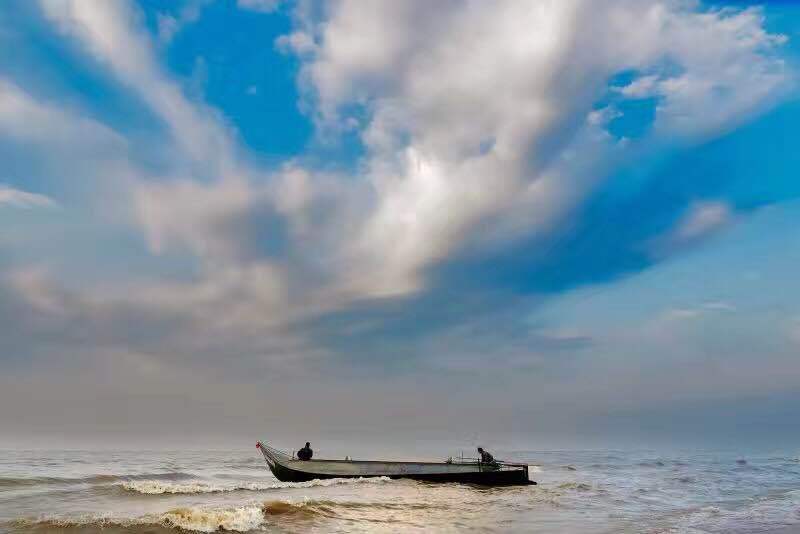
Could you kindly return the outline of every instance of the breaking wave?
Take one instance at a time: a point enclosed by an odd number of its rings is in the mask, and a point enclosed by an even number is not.
[[[60,485],[79,484],[83,483],[88,484],[102,484],[123,481],[150,480],[182,480],[194,478],[192,474],[181,472],[169,472],[165,473],[156,473],[134,474],[117,475],[111,474],[97,474],[84,477],[71,478],[69,477],[0,477],[0,488],[25,487],[44,485]]]
[[[292,502],[283,500],[265,501],[261,508],[265,516],[285,516],[297,518],[311,518],[315,516],[326,516],[331,517],[336,515],[332,508],[337,504],[330,501],[318,501],[306,500],[299,502]]]
[[[209,510],[195,508],[180,508],[169,511],[162,515],[160,523],[166,526],[176,527],[184,530],[197,532],[234,531],[244,532],[258,528],[265,522],[265,515],[262,507],[254,506],[246,506],[234,508]]]
[[[52,529],[66,530],[70,529],[85,530],[90,528],[109,529],[119,529],[134,532],[144,531],[153,533],[159,526],[169,530],[176,529],[192,532],[213,532],[222,531],[245,532],[259,529],[268,523],[268,517],[275,516],[291,517],[298,519],[309,519],[315,516],[335,516],[333,509],[338,503],[331,501],[318,501],[306,499],[298,502],[281,500],[269,501],[259,504],[222,508],[186,507],[175,508],[159,514],[146,515],[132,518],[118,517],[111,515],[90,515],[67,518],[55,518],[21,519],[13,522],[12,527],[48,531]]]
[[[244,490],[249,490],[256,491],[264,489],[269,489],[270,486],[256,483],[228,486],[216,485],[202,482],[192,483],[176,483],[153,480],[144,480],[140,481],[131,481],[118,484],[125,490],[137,493],[150,495],[171,494],[195,494],[225,492]]]
[[[301,520],[307,521],[316,518],[335,518],[349,510],[417,510],[442,507],[429,503],[352,502],[329,500],[318,500],[306,498],[298,501],[286,500],[272,500],[235,507],[214,508],[191,506],[175,508],[162,513],[130,518],[109,515],[91,515],[63,518],[16,519],[11,525],[28,531],[77,530],[102,529],[155,533],[162,527],[166,532],[176,529],[192,532],[213,532],[222,531],[245,532],[261,529],[272,521]]]
[[[244,532],[256,529],[265,524],[265,512],[262,507],[255,505],[226,508],[206,509],[195,507],[186,507],[176,508],[160,514],[143,516],[136,518],[123,518],[111,516],[84,516],[69,518],[26,519],[15,521],[12,525],[21,528],[30,528],[38,530],[58,529],[62,530],[69,529],[84,530],[88,528],[96,528],[109,529],[113,528],[137,531],[145,527],[147,532],[152,532],[154,527],[162,527],[197,532],[235,531]]]
[[[342,478],[322,480],[314,480],[306,482],[284,482],[262,483],[256,482],[232,484],[218,484],[202,482],[179,483],[155,480],[143,480],[127,481],[119,485],[124,489],[133,492],[152,495],[169,494],[191,494],[214,493],[241,491],[264,491],[280,489],[326,487],[348,484],[381,484],[392,481],[387,477],[376,477],[372,478]]]

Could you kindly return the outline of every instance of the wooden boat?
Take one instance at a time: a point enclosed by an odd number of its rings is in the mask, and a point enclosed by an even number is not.
[[[528,464],[501,462],[486,464],[471,460],[439,462],[379,461],[347,460],[333,460],[315,459],[304,461],[259,441],[256,446],[262,453],[270,470],[278,480],[288,482],[302,482],[318,479],[376,477],[387,477],[393,479],[411,479],[429,482],[454,482],[493,486],[526,485],[535,483],[528,478]]]

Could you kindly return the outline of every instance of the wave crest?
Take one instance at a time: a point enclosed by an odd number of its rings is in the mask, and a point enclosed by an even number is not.
[[[119,485],[125,490],[138,493],[151,495],[170,494],[194,494],[242,491],[266,491],[278,489],[325,487],[347,484],[380,484],[392,481],[387,477],[376,477],[372,478],[339,478],[295,483],[289,482],[260,483],[256,482],[225,485],[203,482],[179,483],[157,480],[134,480],[125,482]]]
[[[267,501],[262,504],[262,512],[267,516],[290,516],[302,518],[308,518],[319,515],[335,515],[329,507],[330,502],[324,501],[315,501],[307,500],[299,502],[293,502],[282,500],[277,500],[273,501]]]
[[[265,522],[265,515],[262,507],[253,505],[229,508],[207,509],[196,507],[186,507],[173,509],[158,515],[151,515],[134,518],[121,518],[108,515],[65,518],[23,519],[13,522],[17,527],[51,529],[77,529],[84,530],[90,527],[99,528],[120,528],[139,531],[144,526],[147,532],[154,532],[154,528],[163,527],[194,532],[206,532],[227,531],[244,532],[260,528]]]
[[[177,529],[192,532],[214,532],[221,531],[246,532],[262,528],[267,522],[267,516],[282,516],[300,519],[309,519],[316,516],[335,516],[331,508],[335,503],[325,501],[304,500],[296,502],[279,500],[228,508],[184,507],[172,509],[162,513],[135,517],[117,517],[113,515],[89,515],[61,518],[20,519],[12,522],[13,526],[35,531],[40,530],[48,532],[52,529],[65,530],[79,530],[112,528],[135,532],[156,533],[161,526],[168,532]]]
[[[176,530],[191,532],[212,532],[221,531],[244,532],[262,529],[272,522],[307,522],[316,519],[328,519],[347,516],[348,511],[381,510],[406,512],[441,507],[430,503],[357,502],[353,501],[324,500],[303,498],[298,500],[284,499],[251,503],[230,507],[189,506],[170,509],[165,512],[134,517],[121,517],[110,514],[67,517],[42,517],[34,519],[19,519],[11,524],[28,532],[77,531],[90,531],[105,529],[123,530],[132,534],[167,534]]]
[[[0,488],[11,487],[26,487],[44,485],[98,484],[104,484],[121,481],[135,481],[139,480],[158,481],[184,480],[194,478],[193,474],[182,472],[168,472],[166,473],[122,474],[118,475],[114,474],[96,474],[83,477],[72,478],[68,477],[0,477]]]
[[[219,530],[244,532],[258,528],[266,521],[262,507],[251,506],[235,508],[210,510],[195,508],[180,508],[168,511],[161,516],[161,523],[184,530],[200,532],[214,532]]]

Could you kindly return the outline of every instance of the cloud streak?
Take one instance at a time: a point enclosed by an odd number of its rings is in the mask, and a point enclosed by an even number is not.
[[[52,207],[57,204],[48,196],[19,190],[6,185],[0,184],[0,205],[8,205],[23,208],[46,207]]]

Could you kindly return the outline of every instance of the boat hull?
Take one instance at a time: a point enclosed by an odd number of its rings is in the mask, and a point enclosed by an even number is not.
[[[517,470],[477,471],[458,473],[415,473],[382,475],[384,474],[333,475],[305,472],[277,464],[269,467],[276,478],[283,482],[305,482],[318,479],[386,477],[392,479],[407,479],[435,483],[458,483],[493,486],[536,485],[528,477],[527,470],[521,469]]]
[[[320,460],[300,461],[270,447],[258,443],[270,469],[278,480],[286,482],[305,482],[318,479],[386,477],[392,479],[407,479],[435,483],[460,483],[493,486],[529,485],[536,484],[528,479],[528,466],[524,464],[504,464],[490,465],[475,463],[356,461],[344,460]]]

